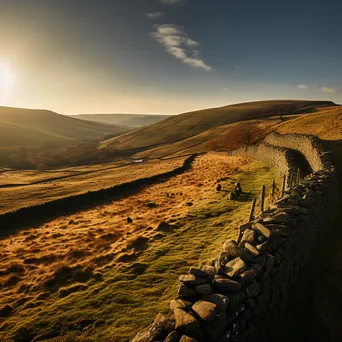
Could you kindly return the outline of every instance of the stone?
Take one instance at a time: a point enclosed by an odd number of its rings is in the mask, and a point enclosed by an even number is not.
[[[257,250],[263,253],[267,252],[269,250],[270,246],[268,242],[269,241],[266,241],[263,243],[255,246]]]
[[[211,322],[215,320],[216,315],[217,311],[217,307],[216,304],[207,301],[201,300],[199,301],[198,301],[192,306],[192,310],[203,320],[207,322]]]
[[[260,253],[259,250],[249,243],[246,243],[244,248],[245,248],[246,251],[250,253],[253,257],[255,257],[259,256]]]
[[[212,266],[205,265],[201,266],[201,271],[205,272],[210,278],[214,278],[214,277],[217,272],[215,267],[213,266]]]
[[[258,257],[253,259],[253,263],[256,264],[257,264],[263,267],[265,265],[266,261],[266,257],[265,255],[261,255]]]
[[[282,223],[286,224],[293,225],[293,221],[289,216],[288,214],[283,213],[279,213],[273,217],[273,221],[277,223]]]
[[[178,296],[182,298],[194,297],[198,297],[198,295],[195,289],[189,287],[183,284],[181,285],[180,286],[178,292]]]
[[[249,262],[252,258],[243,248],[239,247],[235,240],[229,240],[227,241],[226,241],[223,247],[223,252],[227,252],[228,254],[234,258],[240,257],[240,258],[246,262]]]
[[[243,234],[242,237],[241,242],[246,242],[250,244],[254,245],[256,244],[255,239],[256,241],[256,235],[254,230],[250,229],[246,229]]]
[[[200,326],[197,320],[190,314],[181,309],[175,309],[174,314],[176,322],[176,331],[182,334],[199,340],[199,341],[203,341],[204,340],[204,336]]]
[[[228,310],[233,309],[234,309],[245,301],[247,297],[247,295],[245,291],[241,291],[233,294],[227,295],[229,303]]]
[[[229,304],[228,297],[224,295],[215,293],[213,293],[207,296],[204,296],[204,299],[209,302],[216,304],[217,308],[222,311],[225,312]]]
[[[229,253],[227,252],[221,252],[218,258],[218,259],[220,266],[223,266],[227,264],[231,259],[231,257]]]
[[[266,238],[268,239],[270,237],[271,233],[271,231],[266,227],[262,224],[260,223],[256,223],[253,225],[253,229],[257,232],[262,235]]]
[[[262,235],[260,235],[257,237],[257,241],[260,243],[262,243],[268,240]]]
[[[181,299],[170,300],[170,310],[174,311],[176,308],[180,308],[184,309],[189,308],[192,306],[192,303],[187,301],[185,301]]]
[[[257,271],[253,268],[250,268],[248,269],[239,275],[239,281],[243,287],[247,286],[252,283],[253,283],[257,275]]]
[[[191,337],[184,335],[183,335],[179,341],[180,342],[197,342],[199,341]]]
[[[228,279],[215,279],[214,278],[213,283],[215,286],[219,291],[228,292],[235,292],[240,291],[241,286],[238,282]]]
[[[196,292],[197,292],[203,295],[208,295],[212,293],[212,285],[210,284],[203,284],[205,285],[200,285],[196,286]]]
[[[260,283],[256,283],[249,285],[246,290],[248,296],[251,297],[255,297],[259,294],[261,286],[260,287]]]
[[[137,334],[131,341],[132,342],[149,342],[161,340],[162,341],[166,338],[171,331],[172,327],[168,326],[169,325],[165,323],[165,320],[155,323],[151,324],[151,325]]]
[[[156,208],[158,205],[157,204],[153,202],[149,202],[148,204],[147,202],[145,206],[148,208]]]
[[[199,277],[192,274],[188,275],[180,275],[179,277],[179,281],[186,285],[200,285],[205,284],[209,282],[209,279],[206,277]]]
[[[225,266],[225,272],[229,277],[233,277],[240,274],[241,273],[246,270],[247,266],[247,264],[239,257],[238,257],[228,262]]]
[[[194,267],[190,268],[189,273],[193,275],[195,275],[195,277],[201,277],[203,278],[208,277],[208,273],[207,273],[204,271],[200,269],[196,268],[192,268]]]
[[[274,262],[274,257],[271,255],[267,255],[266,260],[265,267],[267,272],[271,272],[272,268],[273,270]]]
[[[202,327],[206,338],[205,341],[216,341],[222,334],[226,329],[229,324],[236,317],[232,315],[229,318],[224,311],[219,311],[214,322],[203,322]]]
[[[181,338],[181,336],[178,332],[174,331],[170,333],[169,334],[165,339],[164,342],[179,342]],[[194,341],[196,341],[195,339]]]

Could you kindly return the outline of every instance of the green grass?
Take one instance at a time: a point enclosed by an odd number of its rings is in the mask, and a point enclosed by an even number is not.
[[[103,269],[103,281],[90,280],[86,290],[61,298],[55,295],[45,301],[32,298],[32,309],[22,310],[6,320],[0,330],[5,331],[2,340],[10,340],[22,333],[22,341],[26,340],[73,341],[127,341],[139,330],[150,324],[158,312],[167,313],[169,301],[175,296],[178,285],[177,279],[180,274],[187,273],[190,266],[196,266],[218,255],[225,240],[237,237],[239,224],[245,222],[249,212],[251,197],[259,195],[261,187],[264,183],[269,189],[273,178],[277,178],[272,169],[254,160],[244,170],[231,176],[223,185],[227,191],[238,179],[247,195],[236,202],[228,200],[228,191],[212,192],[212,196],[184,212],[172,222],[179,227],[150,241],[146,247],[138,252],[135,260],[124,262]]]

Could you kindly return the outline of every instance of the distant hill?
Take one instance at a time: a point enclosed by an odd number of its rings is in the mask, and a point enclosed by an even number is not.
[[[134,128],[137,128],[149,125],[167,119],[170,115],[157,115],[135,114],[81,114],[77,115],[70,115],[72,117],[84,120],[104,123],[118,125],[126,126]]]
[[[102,142],[100,147],[111,147],[120,150],[125,150],[135,152],[161,147],[170,144],[177,143],[181,146],[181,141],[198,135],[213,128],[240,121],[258,119],[280,115],[299,114],[303,114],[312,113],[322,109],[336,106],[336,104],[330,101],[278,100],[272,101],[263,101],[244,103],[215,108],[208,109],[181,114],[176,116],[172,116],[167,119],[149,126],[138,129]]]
[[[114,136],[128,131],[129,127],[111,125],[107,124],[91,122],[73,118],[46,110],[39,110],[4,107],[0,107],[0,147],[11,146],[26,146],[41,145],[56,146],[76,143],[85,140],[90,140],[101,139],[107,136]]]

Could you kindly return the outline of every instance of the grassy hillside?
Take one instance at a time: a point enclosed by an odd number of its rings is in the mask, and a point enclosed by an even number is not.
[[[33,229],[26,229],[0,241],[2,257],[0,263],[0,309],[7,304],[13,307],[8,317],[0,318],[0,341],[50,341],[56,342],[77,341],[129,341],[136,331],[145,327],[151,322],[158,311],[167,313],[170,299],[176,295],[178,275],[219,253],[225,240],[236,237],[238,225],[245,221],[249,211],[251,197],[259,195],[262,183],[268,185],[268,191],[275,175],[273,170],[257,161],[249,162],[244,158],[229,157],[225,154],[212,153],[198,157],[190,171],[144,189],[129,197],[46,222]],[[246,194],[237,201],[229,200],[229,192],[237,180],[241,181]],[[219,192],[215,190],[218,179],[224,188]],[[134,220],[131,224],[126,221],[128,216]],[[158,226],[163,220],[165,225]]]
[[[247,120],[256,119],[278,115],[315,112],[316,110],[321,108],[335,106],[334,102],[326,101],[292,101],[281,100],[277,101],[265,101],[245,103],[216,108],[209,109],[186,113],[179,115],[170,117],[163,121],[154,124],[105,141],[100,145],[107,148],[108,146],[122,150],[138,151],[143,149],[147,149],[183,140],[201,133],[212,128],[243,120]]]
[[[167,119],[170,115],[156,115],[134,114],[80,114],[78,115],[71,115],[71,117],[89,121],[98,122],[117,125],[125,126],[135,128],[146,126]]]
[[[300,278],[289,297],[291,299],[281,321],[277,341],[283,342],[288,341],[295,342],[300,341],[325,342],[333,342],[342,341],[342,331],[341,327],[342,315],[342,233],[341,228],[342,220],[341,213],[337,211],[332,228],[322,235],[315,250],[314,257]],[[301,117],[281,125],[276,129],[281,133],[297,133],[314,134],[326,141],[327,145],[331,147],[334,164],[340,176],[339,183],[339,192],[340,196],[338,208],[342,208],[342,181],[341,177],[342,171],[342,107],[331,109],[307,116]]]
[[[85,140],[101,139],[107,135],[116,135],[128,131],[128,127],[110,125],[101,123],[96,123],[77,119],[62,115],[46,110],[38,110],[4,107],[0,107],[0,125],[1,147],[10,146],[47,145],[60,145],[71,144]]]

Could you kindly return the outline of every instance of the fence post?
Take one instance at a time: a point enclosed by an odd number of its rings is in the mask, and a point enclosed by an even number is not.
[[[262,185],[261,200],[260,209],[262,213],[264,210],[265,193],[265,185]]]
[[[297,171],[296,184],[298,185],[300,182],[300,169],[299,167]]]
[[[283,182],[282,187],[281,197],[285,196],[284,195],[286,182],[286,173],[283,178]]]
[[[256,198],[253,198],[252,204],[251,206],[249,218],[248,222],[252,221],[254,216],[254,212],[256,203]]]
[[[272,203],[274,201],[275,191],[276,183],[275,185],[275,181],[273,178],[272,184],[271,199]]]

